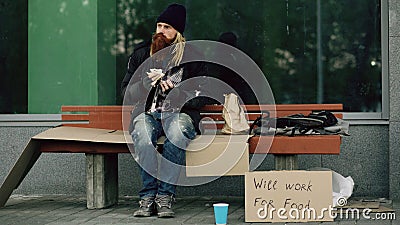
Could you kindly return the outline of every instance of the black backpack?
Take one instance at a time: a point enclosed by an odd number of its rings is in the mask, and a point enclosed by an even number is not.
[[[302,114],[295,114],[284,117],[270,118],[270,112],[265,113],[256,119],[250,127],[249,135],[252,131],[256,135],[271,135],[270,128],[292,128],[290,136],[294,136],[297,129],[300,133],[300,134],[304,134],[311,130],[315,131],[319,133],[323,133],[324,127],[335,125],[338,121],[336,117],[332,113],[328,111],[323,111],[317,112],[310,113],[307,117]]]

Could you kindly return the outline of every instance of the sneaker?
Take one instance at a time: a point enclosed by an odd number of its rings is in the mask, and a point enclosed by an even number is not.
[[[171,195],[157,195],[155,199],[157,210],[158,217],[161,218],[174,217],[175,213],[172,210],[172,204],[174,201],[175,200],[173,196]]]
[[[139,202],[139,209],[134,212],[134,216],[137,217],[149,217],[155,214],[156,212],[155,203],[155,199],[152,195],[151,197],[146,197],[142,198]]]

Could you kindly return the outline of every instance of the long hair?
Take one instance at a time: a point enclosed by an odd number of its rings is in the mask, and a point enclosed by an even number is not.
[[[178,31],[176,37],[173,43],[174,47],[174,48],[172,52],[174,55],[171,61],[172,61],[171,63],[175,66],[179,65],[182,60],[185,46],[185,39],[181,33],[179,32]]]

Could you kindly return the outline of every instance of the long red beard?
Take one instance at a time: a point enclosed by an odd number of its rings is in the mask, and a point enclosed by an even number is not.
[[[156,33],[158,34],[153,35],[151,47],[151,53],[154,54],[160,50],[168,46],[172,43],[172,40],[170,40],[161,33]]]

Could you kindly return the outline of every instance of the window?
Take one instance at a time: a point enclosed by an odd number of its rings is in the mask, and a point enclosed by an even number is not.
[[[26,1],[20,0],[13,1],[11,0],[0,2],[0,30],[0,113],[27,113],[27,82],[28,78],[27,73],[27,20],[27,5]]]
[[[259,66],[266,76],[274,92],[276,103],[343,103],[346,112],[382,112],[382,90],[381,21],[380,0],[257,0],[243,3],[243,1],[185,1],[188,12],[188,22],[185,36],[190,40],[199,39],[216,40],[222,32],[231,31],[238,35],[238,47],[252,58]],[[118,74],[124,74],[127,55],[131,52],[134,44],[149,38],[155,27],[154,20],[167,3],[156,1],[134,1],[118,0],[118,29],[119,39],[117,45],[120,52]]]
[[[343,103],[346,112],[367,112],[382,113],[387,105],[385,98],[385,84],[382,79],[387,61],[382,53],[388,49],[382,49],[381,30],[381,25],[388,22],[386,16],[381,22],[381,0],[264,0],[240,1],[218,0],[204,0],[202,1],[175,1],[187,7],[187,25],[184,35],[189,40],[217,40],[222,32],[233,31],[238,37],[238,47],[252,58],[264,72],[274,92],[276,103]],[[27,113],[28,97],[27,51],[28,41],[27,33],[28,27],[27,2],[20,0],[15,1],[0,1],[0,19],[2,22],[0,32],[0,113]],[[116,104],[121,104],[118,88],[126,70],[127,60],[135,44],[150,38],[155,29],[155,20],[161,11],[171,2],[169,1],[116,0],[117,20],[115,31],[117,39],[114,46],[104,46],[116,56]],[[56,3],[62,5],[64,1]]]

